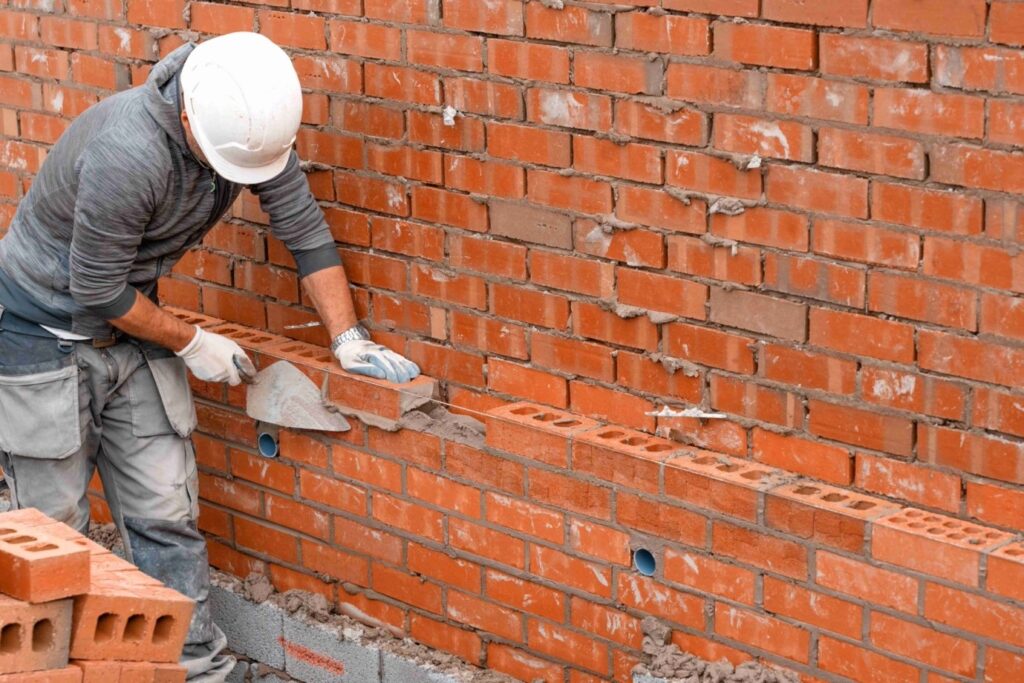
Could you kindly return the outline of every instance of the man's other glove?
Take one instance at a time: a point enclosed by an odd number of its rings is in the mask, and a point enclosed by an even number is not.
[[[177,353],[184,361],[191,372],[200,380],[215,382],[226,382],[233,386],[238,385],[242,379],[239,370],[239,363],[244,367],[252,367],[251,361],[244,350],[234,341],[222,335],[205,331],[196,325],[196,334],[185,348]]]
[[[397,383],[405,383],[417,377],[420,373],[419,367],[413,362],[383,346],[372,341],[356,339],[344,342],[337,347],[335,354],[344,369],[353,373]]]

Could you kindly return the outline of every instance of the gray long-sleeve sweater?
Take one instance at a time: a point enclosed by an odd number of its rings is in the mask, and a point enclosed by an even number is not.
[[[138,291],[154,299],[157,280],[212,228],[243,188],[218,176],[198,161],[188,148],[180,119],[178,75],[193,45],[183,45],[158,63],[143,86],[108,97],[79,116],[51,149],[27,196],[20,202],[9,231],[0,242],[0,304],[22,318],[93,337],[107,337],[112,332],[108,320],[127,313]],[[301,276],[341,263],[328,228],[293,151],[285,170],[274,179],[251,187],[270,218],[271,230],[294,253]]]

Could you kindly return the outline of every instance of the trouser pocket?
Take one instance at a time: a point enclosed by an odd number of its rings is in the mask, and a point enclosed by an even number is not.
[[[174,433],[184,438],[189,437],[197,425],[197,417],[188,380],[187,369],[183,361],[169,352],[165,355],[157,350],[143,347],[146,365],[135,372],[129,384],[129,395],[132,411],[132,431],[135,436],[143,437]]]
[[[40,459],[63,459],[77,452],[81,447],[79,368],[73,350],[62,351],[55,340],[14,334],[0,331],[0,449],[12,455]]]

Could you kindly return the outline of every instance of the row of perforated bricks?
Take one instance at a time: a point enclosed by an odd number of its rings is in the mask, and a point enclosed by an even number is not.
[[[167,307],[166,310],[185,322],[230,338],[251,353],[258,370],[282,360],[289,361],[309,377],[318,387],[326,385],[326,399],[347,408],[349,412],[368,414],[394,422],[407,412],[432,397],[436,387],[436,380],[423,376],[401,385],[350,374],[343,370],[328,349],[318,346],[238,325],[197,313]]]
[[[192,602],[75,531],[31,508],[0,514],[0,594],[0,655],[0,680],[82,680],[109,681],[183,681],[185,670],[177,665],[192,613]],[[129,677],[106,675],[124,662],[94,662],[89,660],[125,660]]]
[[[691,448],[676,442],[528,403],[517,403],[491,410],[487,426],[487,444],[492,448],[605,481],[620,487],[676,499],[851,552],[862,552],[874,559],[1024,601],[1024,542],[1011,533],[920,510],[902,507],[886,500],[807,480],[781,470],[720,454]]]

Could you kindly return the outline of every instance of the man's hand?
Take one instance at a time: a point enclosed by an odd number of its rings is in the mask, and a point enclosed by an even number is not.
[[[353,373],[397,383],[405,383],[417,377],[420,373],[419,367],[413,362],[381,345],[369,340],[350,340],[339,345],[334,353],[344,369]]]
[[[222,335],[206,331],[196,326],[196,332],[190,343],[177,353],[185,362],[190,371],[200,380],[216,382],[226,382],[233,386],[238,385],[244,376],[239,371],[244,369],[246,377],[256,374],[252,363],[242,348],[234,341]]]

